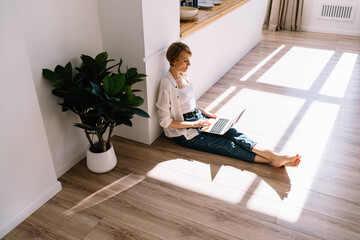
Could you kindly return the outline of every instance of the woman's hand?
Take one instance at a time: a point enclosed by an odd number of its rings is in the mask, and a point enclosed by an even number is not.
[[[211,113],[204,113],[206,114],[203,113],[204,116],[210,118],[216,119],[217,117],[215,114]]]
[[[212,118],[216,119],[218,117],[214,114],[209,112],[202,108],[198,106],[197,105],[198,110],[199,108],[200,110],[205,117]]]
[[[192,126],[193,128],[206,127],[210,126],[212,124],[207,120],[206,120],[200,119],[202,120],[194,121]]]
[[[212,118],[216,119],[217,117],[215,114],[207,112],[208,111],[203,110],[202,113],[205,117]]]
[[[202,120],[194,121],[178,121],[174,120],[170,123],[169,127],[174,128],[196,128],[209,126],[211,125],[209,121],[208,120],[200,119]]]

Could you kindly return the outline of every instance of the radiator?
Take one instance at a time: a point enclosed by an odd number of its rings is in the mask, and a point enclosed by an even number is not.
[[[319,17],[321,19],[331,20],[342,21],[353,21],[355,17],[356,7],[356,3],[348,1],[344,2],[343,0],[342,2],[336,1],[338,2],[330,1],[322,1],[321,4],[320,8]]]

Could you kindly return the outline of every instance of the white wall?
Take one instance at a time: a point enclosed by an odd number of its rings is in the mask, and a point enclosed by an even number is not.
[[[98,0],[101,30],[101,34],[103,42],[103,46],[104,50],[108,51],[110,57],[118,61],[121,57],[123,61],[122,70],[125,71],[126,66],[131,67],[136,67],[139,73],[145,73],[145,66],[143,61],[144,51],[143,18],[142,20],[142,0],[133,0],[129,1],[125,0]],[[132,119],[133,127],[125,126],[117,126],[114,130],[114,134],[141,142],[148,143],[148,120],[137,116]],[[134,88],[141,90],[142,92],[136,94],[146,99],[146,82],[141,82],[134,85]],[[147,112],[146,102],[141,108]]]
[[[133,120],[133,127],[123,126],[115,127],[114,134],[141,142],[149,144],[160,135],[159,130],[154,102],[154,93],[153,89],[157,87],[156,82],[163,76],[153,75],[154,72],[167,66],[162,62],[155,61],[155,69],[149,69],[149,64],[150,58],[157,56],[159,51],[168,46],[172,42],[177,40],[179,36],[179,4],[177,0],[134,0],[130,1],[126,0],[108,0],[106,1],[98,0],[99,7],[101,30],[103,45],[104,49],[110,52],[113,59],[123,59],[123,66],[136,67],[140,73],[144,73],[148,75],[146,81],[134,85],[134,87],[143,91],[138,94],[146,100],[141,108],[148,112],[150,119],[135,116]],[[156,137],[153,136],[154,126],[157,132]]]
[[[80,64],[79,56],[83,54],[94,56],[102,51],[102,45],[99,21],[98,6],[96,0],[30,0],[16,0],[16,10],[12,12],[18,19],[21,31],[24,37],[25,46],[28,54],[31,72],[36,91],[47,136],[56,173],[58,177],[67,171],[85,156],[86,147],[88,143],[83,131],[73,126],[73,123],[79,122],[77,116],[70,112],[62,113],[61,108],[57,103],[61,100],[50,93],[52,88],[51,84],[42,78],[42,68],[54,69],[57,64],[64,65],[71,60],[73,67]]]
[[[266,0],[251,0],[229,13],[201,29],[189,36],[182,39],[192,50],[191,65],[189,68],[188,73],[191,77],[196,90],[196,97],[198,98],[202,95],[258,43],[261,39],[262,26],[264,19],[266,7]]]
[[[305,0],[304,5],[301,28],[302,31],[318,32],[348,35],[360,36],[360,0],[327,0],[323,1]],[[319,14],[321,7],[320,8],[322,2],[349,3],[357,3],[357,7],[355,9],[355,19],[352,21],[339,21],[319,19]]]
[[[169,65],[166,59],[165,54],[166,50],[171,43],[179,40],[180,32],[179,0],[151,0],[153,1],[143,0],[143,15],[144,35],[145,51],[144,60],[146,68],[147,80],[146,82],[147,94],[148,113],[150,114],[151,118],[148,123],[149,140],[148,143],[152,143],[162,133],[162,129],[159,126],[157,111],[155,104],[157,99],[158,89],[159,83],[166,73],[169,67]],[[153,13],[157,11],[157,15]]]
[[[0,0],[0,109],[1,113],[0,124],[1,128],[0,151],[0,239],[4,236],[44,203],[62,189],[56,178],[51,155],[33,81],[32,72],[21,28],[16,19],[16,2]]]

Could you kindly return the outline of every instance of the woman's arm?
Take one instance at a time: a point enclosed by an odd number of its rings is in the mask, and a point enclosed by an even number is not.
[[[174,128],[196,128],[208,126],[210,125],[210,122],[206,120],[190,121],[178,121],[174,120],[170,123],[169,127]]]
[[[172,119],[170,111],[171,107],[171,92],[170,90],[172,86],[167,84],[167,80],[162,80],[160,84],[157,103],[156,104],[158,112],[160,126],[164,128],[177,128],[181,129],[192,128],[196,128],[200,127],[209,126],[210,124],[209,122],[205,120],[191,121],[181,121]]]
[[[201,119],[202,120],[194,121],[179,121],[173,120],[169,126],[169,127],[176,128],[196,128],[209,126],[211,125],[209,121]],[[205,117],[214,118],[218,117],[214,114],[208,112],[204,109],[198,106],[197,107],[202,113]]]

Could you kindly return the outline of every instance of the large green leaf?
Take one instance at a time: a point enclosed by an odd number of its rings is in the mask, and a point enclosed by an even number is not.
[[[101,70],[99,67],[99,66],[95,60],[91,57],[86,55],[81,55],[81,58],[83,62],[83,64],[80,69],[79,71],[82,71],[86,73],[88,77],[92,78],[91,79],[97,83],[98,83],[98,79],[96,77]]]
[[[132,123],[130,119],[133,117],[122,116],[124,117],[120,116],[116,116],[114,119],[116,123],[115,125],[119,125],[123,124],[131,127],[132,125]]]
[[[126,74],[128,78],[131,78],[136,76],[137,74],[137,69],[135,68],[130,68],[129,70],[128,68]]]
[[[134,96],[132,99],[131,104],[134,106],[140,106],[144,103],[144,99],[138,96]]]
[[[64,79],[58,79],[58,80],[54,82],[53,86],[56,88],[60,88],[64,86],[65,86],[65,82]]]
[[[67,90],[55,88],[55,89],[52,90],[52,93],[56,96],[63,98],[67,96],[69,93],[69,91]]]
[[[137,108],[133,108],[134,113],[142,117],[146,118],[150,118],[150,117],[144,110]]]
[[[71,87],[72,83],[72,66],[70,62],[69,62],[64,66],[66,67],[60,66],[62,65],[57,65],[55,68],[54,72],[59,75],[62,80],[63,81],[56,81],[56,86],[54,87],[61,87],[64,85],[68,86],[66,87]]]
[[[65,66],[64,70],[64,74],[65,80],[69,87],[70,86],[71,86],[73,82],[72,81],[72,67],[71,62],[68,62]]]
[[[145,74],[138,74],[137,73],[136,78],[141,79],[147,77],[147,75]]]
[[[130,68],[130,70],[129,68],[126,76],[127,77],[126,81],[126,85],[127,84],[131,86],[135,83],[143,81],[144,79],[147,75],[143,74],[138,74],[136,68]]]
[[[90,83],[92,87],[92,91],[90,92],[102,99],[106,98],[103,92],[100,87],[96,84],[92,82],[90,82]]]
[[[42,74],[44,78],[54,83],[55,82],[59,80],[60,78],[61,80],[61,76],[59,74],[52,71],[48,69],[43,69]]]
[[[104,63],[104,62],[106,63],[107,62],[108,54],[107,52],[103,52],[99,54],[95,57],[95,61],[100,64]]]
[[[124,87],[126,96],[128,101],[130,102],[132,101],[134,96],[132,92],[131,87],[128,85],[127,85]]]
[[[115,96],[117,94],[121,91],[125,84],[125,75],[120,73],[121,74],[116,74],[111,76],[107,75],[104,80],[103,86],[105,91],[109,97]]]
[[[87,75],[82,72],[80,72],[74,76],[73,81],[73,85],[85,85],[82,87],[86,87],[87,85],[88,84],[83,84],[83,81],[86,76]]]
[[[84,65],[87,66],[96,65],[96,63],[95,59],[94,59],[90,56],[83,54],[82,56],[81,54],[81,59]]]

